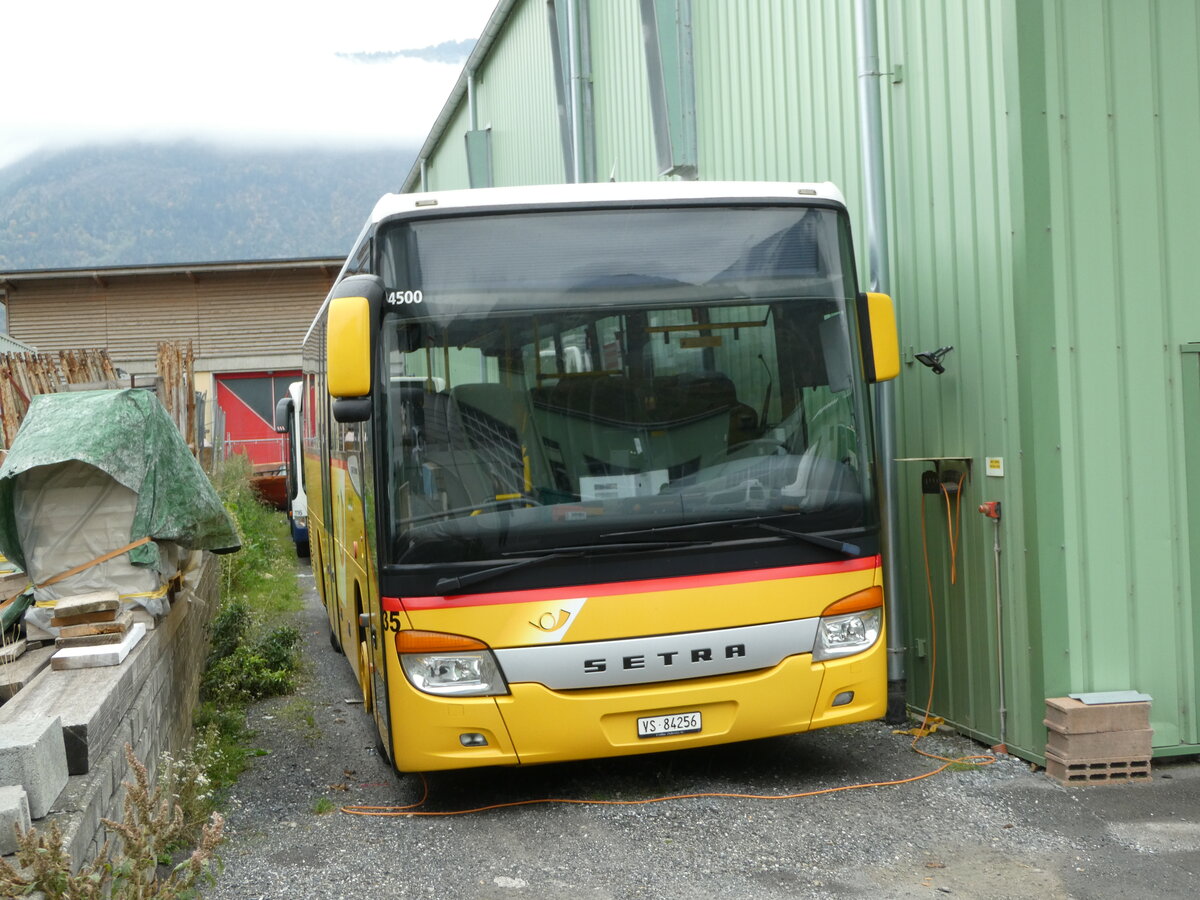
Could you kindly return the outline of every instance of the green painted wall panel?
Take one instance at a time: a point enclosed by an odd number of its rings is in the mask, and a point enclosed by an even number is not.
[[[721,0],[693,0],[693,14],[699,166],[701,179],[832,181],[840,187],[851,204],[862,204],[861,174],[855,106],[856,91],[853,5],[845,2],[777,0],[732,3]]]
[[[541,2],[524,2],[514,8],[497,43],[476,76],[478,127],[492,129],[493,175],[495,186],[562,183],[564,178],[550,34],[545,4]]]
[[[426,165],[426,188],[431,191],[438,190],[465,189],[469,187],[469,176],[464,136],[470,128],[470,117],[465,95],[445,130],[445,137],[440,143]]]
[[[1185,345],[1182,355],[1182,397],[1184,409],[1184,460],[1186,476],[1187,534],[1180,543],[1190,560],[1200,560],[1200,341]],[[1191,628],[1183,627],[1176,639],[1186,651],[1181,653],[1182,664],[1178,670],[1180,692],[1183,697],[1200,695],[1200,673],[1197,669],[1197,650],[1200,646],[1200,573],[1192,572],[1188,590],[1188,579],[1182,579],[1180,606],[1182,610],[1191,609]],[[1185,736],[1195,735],[1200,714],[1194,703],[1180,703],[1178,710],[1181,726]]]
[[[1135,688],[1154,695],[1155,746],[1198,742],[1193,716],[1179,713],[1196,707],[1195,679],[1179,673],[1194,672],[1195,652],[1185,591],[1192,575],[1186,546],[1187,501],[1176,486],[1185,482],[1181,437],[1185,414],[1180,388],[1180,344],[1194,338],[1195,306],[1189,287],[1200,274],[1196,254],[1172,255],[1180,231],[1193,230],[1200,203],[1179,166],[1177,141],[1165,141],[1164,134],[1194,135],[1200,121],[1195,62],[1200,49],[1195,5],[1136,0],[1100,3],[1060,0],[1049,5],[1046,20],[1047,99],[1057,331],[1067,517],[1066,530],[1071,690]]]
[[[1064,694],[1071,655],[1068,633],[1064,485],[1056,339],[1056,314],[1049,233],[1052,220],[1049,181],[1044,8],[1041,0],[1016,0],[1001,7],[1001,30],[1005,61],[1003,79],[1007,109],[1005,135],[1007,170],[1003,177],[1010,204],[1015,364],[1019,410],[1020,490],[1009,490],[1016,506],[1008,507],[1007,522],[1019,524],[1024,539],[1007,543],[1025,561],[1024,577],[1007,581],[1006,599],[1016,626],[1026,629],[1011,656],[1013,674],[1026,680],[1016,695],[1025,697],[1029,709],[1011,721],[1014,736],[1008,743],[1039,759],[1046,733],[1032,713],[1042,698]]]
[[[611,177],[618,181],[651,181],[657,179],[656,153],[653,138],[645,58],[642,42],[638,0],[594,0],[589,3],[594,100],[596,171],[598,180],[607,180]]]
[[[491,130],[494,186],[561,183],[564,179],[549,29],[544,2],[517,3],[505,21],[503,29],[475,74],[474,95],[478,128]],[[426,166],[428,186],[431,190],[469,188],[465,137],[471,125],[468,95],[464,94]]]
[[[949,524],[942,496],[921,497],[919,478],[927,463],[899,464],[903,567],[901,584],[909,617],[909,698],[923,708],[931,677],[936,682],[932,710],[991,742],[1000,737],[994,524],[976,512],[981,502],[998,499],[1007,512],[1000,529],[1004,643],[1009,650],[1005,678],[1011,744],[1026,746],[1038,740],[1026,722],[1042,713],[1025,666],[1012,664],[1016,648],[1027,646],[1028,616],[1021,594],[1012,589],[1023,581],[1021,517],[1014,514],[1021,484],[1011,269],[1011,221],[1004,175],[1007,167],[1003,57],[999,50],[1000,6],[995,3],[929,2],[888,3],[884,20],[890,49],[883,68],[902,71],[902,80],[884,82],[891,110],[892,284],[900,316],[901,342],[907,365],[898,386],[898,441],[901,457],[962,457],[970,460],[971,474]],[[915,363],[913,353],[953,345],[941,377]],[[1003,479],[984,475],[984,457],[1001,457],[1006,465]],[[930,646],[934,632],[938,640],[938,666],[917,648]],[[925,580],[925,551],[930,555],[932,591]],[[952,551],[956,556],[957,580],[950,580]]]

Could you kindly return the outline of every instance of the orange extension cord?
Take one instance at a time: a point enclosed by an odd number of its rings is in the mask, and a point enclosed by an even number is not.
[[[936,625],[933,591],[925,523],[924,496],[922,494],[921,527],[925,574],[931,624],[931,652],[929,693],[921,725],[907,733],[915,734],[910,748],[918,754],[941,763],[937,768],[922,774],[897,780],[854,784],[811,791],[773,795],[726,792],[702,792],[662,796],[640,800],[611,800],[556,798],[531,799],[486,805],[473,808],[449,811],[427,811],[419,809],[428,801],[428,783],[422,774],[422,797],[414,803],[404,806],[343,806],[341,812],[351,815],[379,817],[430,817],[468,815],[498,809],[543,804],[559,804],[609,806],[639,806],[690,799],[717,798],[774,801],[792,800],[853,790],[903,785],[929,778],[955,765],[969,765],[980,767],[996,762],[995,755],[971,755],[955,758],[948,758],[921,750],[917,745],[921,739],[937,729],[929,726],[937,658]],[[943,490],[947,505],[947,520],[951,528],[952,567],[957,534],[951,523],[949,493]],[[961,479],[958,493],[961,495]]]

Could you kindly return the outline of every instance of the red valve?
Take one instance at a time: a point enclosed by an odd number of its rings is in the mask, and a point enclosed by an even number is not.
[[[979,505],[979,512],[992,519],[999,520],[1001,517],[1001,505],[1000,501],[989,501]]]

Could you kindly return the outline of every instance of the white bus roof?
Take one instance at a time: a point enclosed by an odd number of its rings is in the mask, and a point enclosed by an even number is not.
[[[840,190],[833,183],[660,181],[656,182],[612,182],[471,189],[384,195],[377,203],[370,217],[370,223],[376,223],[390,216],[410,211],[521,206],[543,207],[561,204],[688,200],[744,200],[817,199],[835,202],[844,206],[845,202]]]

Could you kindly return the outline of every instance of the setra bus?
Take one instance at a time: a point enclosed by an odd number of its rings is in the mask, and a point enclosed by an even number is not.
[[[898,343],[891,299],[858,291],[847,212],[838,190],[829,184],[663,182],[504,188],[385,196],[379,201],[304,341],[303,441],[312,565],[335,647],[345,651],[379,731],[381,750],[400,772],[585,759],[741,741],[880,717],[887,695],[878,486],[868,385],[898,374]]]

